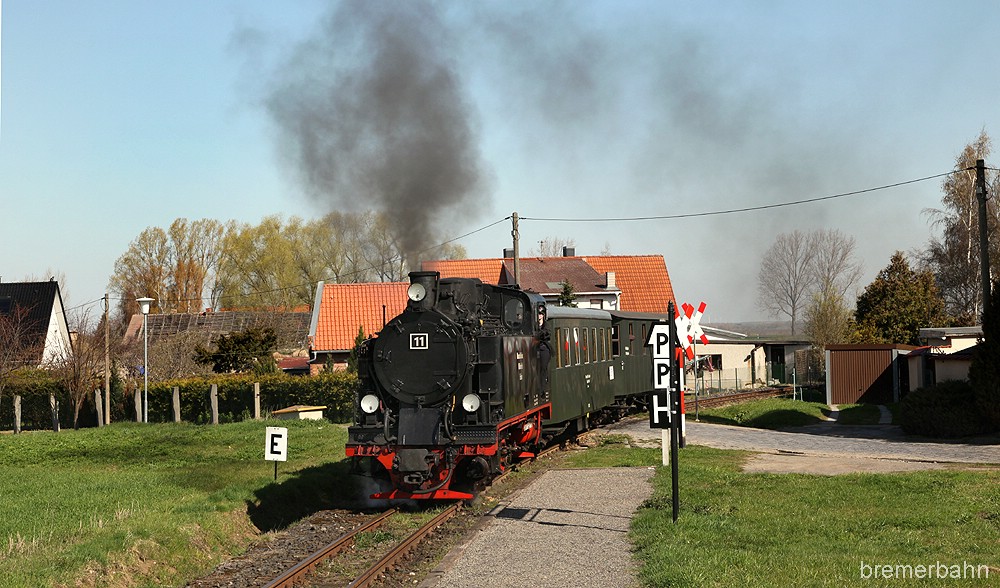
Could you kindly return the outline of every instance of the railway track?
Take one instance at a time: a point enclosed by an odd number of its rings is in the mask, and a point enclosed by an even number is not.
[[[697,400],[699,408],[712,408],[754,400],[789,395],[789,390],[782,388],[766,388],[760,390],[730,394],[710,396],[699,396]],[[693,395],[686,395],[685,400],[686,407],[688,412],[692,411],[694,408],[695,399]]]

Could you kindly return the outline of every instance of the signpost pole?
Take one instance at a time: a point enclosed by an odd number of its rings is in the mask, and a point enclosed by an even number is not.
[[[671,418],[670,422],[671,440],[670,454],[672,483],[672,512],[673,522],[677,523],[679,512],[679,492],[678,447],[680,431],[680,379],[679,368],[681,363],[677,355],[677,330],[676,321],[669,320],[669,356],[671,361],[670,380],[670,390]],[[674,317],[674,305],[672,301],[668,305],[668,316]]]

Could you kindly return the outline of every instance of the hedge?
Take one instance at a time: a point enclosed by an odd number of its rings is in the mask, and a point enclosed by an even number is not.
[[[345,422],[352,418],[357,379],[355,374],[344,371],[335,371],[307,377],[291,376],[283,374],[261,375],[230,375],[199,377],[153,383],[149,385],[149,404],[148,417],[150,422],[168,422],[173,420],[172,396],[174,387],[178,387],[181,409],[181,420],[196,423],[211,423],[211,409],[210,392],[213,384],[217,386],[219,418],[221,423],[252,419],[254,406],[254,383],[260,383],[260,399],[262,415],[283,408],[296,405],[327,406],[323,416],[332,421]]]
[[[918,389],[905,396],[900,404],[901,427],[907,434],[920,435],[937,438],[955,438],[981,434],[989,431],[989,425],[976,405],[975,394],[971,385],[965,381],[946,381],[933,386]]]

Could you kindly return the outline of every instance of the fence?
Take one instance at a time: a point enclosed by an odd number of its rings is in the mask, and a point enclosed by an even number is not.
[[[150,384],[146,395],[140,386],[132,386],[126,391],[113,391],[111,399],[111,422],[142,421],[142,405],[144,395],[148,400],[147,414],[149,422],[189,422],[197,424],[214,424],[259,418],[278,409],[296,405],[327,406],[324,414],[329,420],[346,421],[351,417],[357,380],[354,376],[341,371],[309,377],[295,377],[279,376],[254,379],[249,377],[205,378]],[[25,430],[57,430],[74,427],[75,406],[66,391],[46,391],[42,393],[17,394],[0,397],[0,429],[18,432]],[[79,427],[103,426],[103,391],[95,390],[81,402],[77,423]]]

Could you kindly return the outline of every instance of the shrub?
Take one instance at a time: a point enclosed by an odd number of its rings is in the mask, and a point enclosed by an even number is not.
[[[975,394],[971,385],[964,381],[947,381],[911,392],[900,403],[901,428],[908,434],[940,438],[954,438],[979,434],[989,431],[988,426],[976,404]]]
[[[262,414],[294,405],[327,406],[323,416],[332,421],[343,422],[349,420],[353,413],[354,396],[357,385],[356,375],[341,371],[324,373],[309,377],[288,376],[280,373],[265,375],[240,374],[198,377],[153,383],[149,385],[149,418],[151,422],[167,422],[173,419],[172,390],[175,386],[179,390],[182,421],[207,424],[211,419],[210,391],[213,384],[217,386],[220,422],[229,422],[243,420],[253,412],[253,383],[260,383],[261,407]]]

